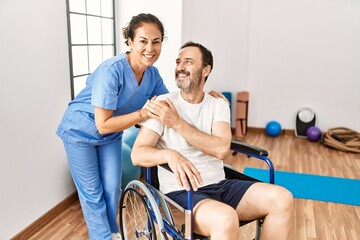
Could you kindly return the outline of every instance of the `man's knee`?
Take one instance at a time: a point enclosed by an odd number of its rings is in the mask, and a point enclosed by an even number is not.
[[[276,192],[274,196],[273,195],[274,199],[273,204],[274,204],[273,209],[275,211],[279,211],[292,213],[293,212],[293,208],[294,200],[292,193],[285,188],[282,187],[278,187]]]
[[[214,227],[213,230],[218,232],[215,234],[221,234],[225,235],[229,233],[233,234],[238,230],[239,226],[239,221],[238,216],[234,208],[228,207],[230,208],[223,209],[216,217],[216,222],[217,222]]]
[[[217,236],[222,234],[226,234],[230,232],[234,233],[234,231],[237,231],[239,227],[239,221],[238,216],[235,209],[227,205],[223,204],[219,205],[220,204],[213,204],[211,203],[206,206],[203,204],[202,208],[197,210],[201,210],[196,212],[195,211],[198,227],[203,226],[203,229],[208,229],[210,236],[216,235]]]
[[[221,212],[220,217],[219,215],[218,222],[221,223],[227,223],[228,227],[239,227],[239,221],[238,216],[234,208],[229,207],[226,211]]]

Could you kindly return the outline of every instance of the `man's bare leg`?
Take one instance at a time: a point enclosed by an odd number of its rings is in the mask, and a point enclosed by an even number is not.
[[[236,210],[240,220],[249,220],[261,217],[265,217],[262,230],[261,237],[262,240],[268,239],[287,240],[291,229],[293,216],[293,196],[288,190],[280,186],[264,183],[256,183],[249,188],[238,205]]]
[[[206,199],[201,201],[195,206],[194,211],[194,229],[196,233],[206,236],[211,236],[211,240],[238,240],[239,232],[239,222],[238,217],[236,211],[232,207],[221,202],[209,199]]]

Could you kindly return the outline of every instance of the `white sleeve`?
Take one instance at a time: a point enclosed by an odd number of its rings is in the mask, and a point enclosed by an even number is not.
[[[151,119],[151,118],[147,120],[139,124],[139,125],[147,128],[154,131],[155,132],[159,134],[159,136],[163,136],[162,135],[164,131],[164,126],[158,121],[154,119]]]
[[[230,108],[228,104],[222,99],[216,99],[215,109],[213,122],[223,121],[224,122],[230,123]]]

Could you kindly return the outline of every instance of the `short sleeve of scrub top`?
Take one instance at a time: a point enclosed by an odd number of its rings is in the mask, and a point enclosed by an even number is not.
[[[122,87],[122,82],[119,78],[117,72],[120,72],[124,70],[120,64],[117,65],[123,69],[116,69],[112,65],[102,64],[96,71],[96,77],[94,77],[92,91],[92,96],[91,105],[95,106],[110,110],[115,110],[117,109],[119,89],[123,88]],[[133,72],[124,72],[124,76],[130,75]]]

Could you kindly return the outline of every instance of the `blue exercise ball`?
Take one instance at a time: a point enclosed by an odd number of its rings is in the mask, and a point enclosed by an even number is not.
[[[122,138],[123,143],[125,143],[132,148],[134,144],[136,138],[139,131],[139,128],[137,128],[134,126],[125,130],[124,130]]]
[[[123,160],[122,169],[122,189],[125,189],[126,186],[130,181],[135,180],[139,180],[141,175],[141,167],[139,166],[135,166],[132,164],[131,155],[132,148],[127,144],[126,143],[122,143],[122,162]]]
[[[321,130],[317,127],[316,126],[312,126],[308,128],[306,133],[307,137],[310,141],[316,142],[321,138],[322,134]]]
[[[265,130],[267,135],[272,136],[270,137],[275,137],[279,135],[280,134],[282,129],[281,130],[281,125],[276,121],[271,121],[267,123]]]

